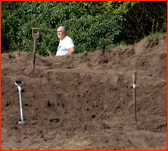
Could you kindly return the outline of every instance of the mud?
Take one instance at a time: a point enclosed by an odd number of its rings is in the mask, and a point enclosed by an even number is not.
[[[136,150],[140,149],[153,150],[167,149],[167,39],[161,38],[157,42],[145,40],[131,46],[123,47],[119,47],[112,50],[98,50],[94,52],[86,52],[69,56],[54,57],[54,61],[50,56],[44,57],[36,54],[35,68],[32,68],[33,64],[33,54],[21,51],[1,54],[1,150],[59,150],[63,149],[72,150],[125,150]],[[24,125],[17,124],[20,119],[19,94],[17,88],[14,84],[14,80],[20,80],[24,82],[22,89],[22,93],[23,115],[25,123]],[[132,72],[137,71],[136,92],[136,97],[137,123],[135,122],[134,115],[133,92],[133,81]]]

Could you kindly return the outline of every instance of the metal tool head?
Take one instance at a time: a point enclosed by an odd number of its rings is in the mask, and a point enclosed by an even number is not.
[[[33,27],[32,30],[32,35],[33,39],[38,39],[39,37],[39,33],[40,29],[35,27]],[[39,32],[35,33],[36,29],[38,31]]]
[[[26,122],[22,121],[18,121],[18,124],[24,124]]]

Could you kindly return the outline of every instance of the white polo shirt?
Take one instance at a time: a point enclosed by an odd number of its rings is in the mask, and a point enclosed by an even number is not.
[[[69,53],[68,49],[74,47],[74,43],[72,39],[68,36],[67,35],[64,39],[60,40],[59,44],[57,49],[56,56],[60,56],[65,55]]]

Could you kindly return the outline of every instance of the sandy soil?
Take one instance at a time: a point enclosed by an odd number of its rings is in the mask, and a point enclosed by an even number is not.
[[[54,57],[54,61],[50,56],[44,57],[36,54],[36,61],[35,68],[32,68],[33,62],[33,53],[19,52],[1,54],[1,150],[59,150],[63,149],[72,150],[106,150],[136,150],[141,149],[154,150],[167,149],[167,39],[161,38],[156,41],[146,40],[131,46],[114,48],[114,50],[98,50],[95,52],[86,52],[70,56]],[[17,123],[20,119],[19,93],[17,88],[14,84],[14,80],[22,80],[24,83],[21,94],[22,94],[23,114],[25,124],[21,125]],[[133,82],[132,73],[135,69],[137,73],[136,93],[137,121],[137,125],[134,119],[133,90]]]

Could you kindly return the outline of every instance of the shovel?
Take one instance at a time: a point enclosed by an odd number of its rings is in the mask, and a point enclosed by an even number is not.
[[[19,99],[20,107],[21,121],[18,121],[18,124],[24,124],[25,123],[23,119],[23,114],[22,101],[21,92],[21,88],[23,85],[24,84],[23,81],[16,80],[15,82],[14,80],[14,84],[17,86],[19,93]],[[16,84],[19,83],[20,83],[20,85]]]
[[[33,55],[33,68],[35,68],[35,60],[36,46],[36,41],[39,37],[39,32],[40,29],[35,27],[33,28],[32,29],[32,36],[34,40],[34,44]],[[38,32],[36,33],[33,31],[37,30]]]

